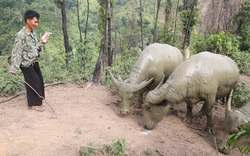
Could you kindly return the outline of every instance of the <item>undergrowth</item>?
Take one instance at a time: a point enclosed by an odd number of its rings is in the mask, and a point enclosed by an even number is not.
[[[90,143],[86,146],[81,146],[79,152],[79,156],[127,156],[129,155],[127,150],[126,147],[126,141],[123,139],[114,139],[111,145],[105,144],[99,145],[93,144],[95,143]]]
[[[249,138],[250,138],[250,122],[249,122],[247,123],[246,123],[242,125],[241,124],[241,128],[239,132],[235,134],[230,135],[227,141],[227,145],[230,150],[231,150],[233,146],[239,146],[234,144],[236,144],[242,140],[240,139]],[[240,151],[244,154],[250,154],[250,149],[249,145],[247,145],[239,147]]]
[[[232,106],[235,107],[239,108],[240,107],[244,106],[246,104],[250,97],[250,90],[244,82],[239,82],[237,87],[236,92],[234,95],[233,99],[233,103]]]

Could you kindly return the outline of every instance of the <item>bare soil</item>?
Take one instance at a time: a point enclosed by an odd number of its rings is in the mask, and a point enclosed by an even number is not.
[[[193,119],[193,123],[189,125],[181,121],[185,118],[186,108],[185,104],[181,103],[175,106],[157,126],[154,130],[147,130],[142,127],[143,117],[138,110],[126,117],[121,117],[119,113],[120,99],[117,93],[116,89],[93,85],[87,83],[81,86],[71,84],[50,86],[46,87],[46,99],[44,103],[46,111],[42,112],[38,112],[27,108],[26,98],[26,94],[22,94],[6,102],[0,103],[0,156],[77,156],[81,146],[86,146],[90,143],[99,144],[112,144],[112,140],[117,139],[125,139],[127,144],[126,146],[130,156],[144,156],[148,155],[157,156],[224,156],[216,150],[218,144],[222,139],[224,111],[223,106],[215,106],[213,118],[215,123],[216,133],[215,135],[208,134],[204,129],[206,125],[206,118]],[[241,80],[250,85],[250,78],[242,75]],[[241,156],[240,152],[237,148],[232,151],[232,156]],[[194,113],[200,109],[200,104],[194,107]],[[8,97],[0,97],[0,102],[10,98]],[[54,112],[49,108],[48,104],[56,111]]]

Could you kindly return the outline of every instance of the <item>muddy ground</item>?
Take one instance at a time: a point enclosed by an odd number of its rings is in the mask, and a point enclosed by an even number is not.
[[[185,118],[186,108],[185,104],[181,103],[175,106],[157,126],[154,130],[147,130],[142,127],[143,119],[140,111],[138,110],[126,117],[121,117],[119,113],[120,99],[117,93],[116,89],[93,85],[90,82],[83,85],[65,84],[46,86],[46,99],[45,101],[46,111],[42,112],[27,109],[26,94],[22,94],[6,102],[0,103],[0,156],[75,156],[79,155],[79,150],[81,146],[86,146],[90,143],[99,144],[112,144],[112,140],[117,139],[125,139],[127,144],[126,146],[130,156],[144,156],[148,155],[157,156],[224,156],[216,150],[217,145],[222,139],[224,111],[224,106],[215,106],[213,118],[215,123],[216,133],[215,135],[208,134],[204,129],[206,125],[206,118],[194,119],[192,124],[186,124],[181,121]],[[246,82],[250,87],[250,78],[242,75],[240,80]],[[241,154],[238,149],[234,149],[231,156],[240,156]],[[194,113],[200,109],[200,104],[194,107]],[[0,102],[8,99],[11,97],[0,97]],[[48,105],[52,107],[55,112],[52,111]]]

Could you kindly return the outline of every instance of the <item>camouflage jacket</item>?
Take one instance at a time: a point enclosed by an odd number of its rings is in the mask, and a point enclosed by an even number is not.
[[[39,53],[44,45],[46,43],[41,43],[37,41],[37,38],[35,33],[34,32],[32,33],[28,32],[24,26],[15,36],[15,40],[12,51],[11,62],[10,72],[13,73],[17,73],[20,67],[27,67],[31,65],[32,63],[37,62],[38,62],[39,54]]]

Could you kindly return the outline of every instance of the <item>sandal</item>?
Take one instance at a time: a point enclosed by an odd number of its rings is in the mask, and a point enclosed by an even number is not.
[[[39,106],[35,106],[29,107],[31,109],[36,111],[41,112],[45,111],[45,109],[43,105]]]

